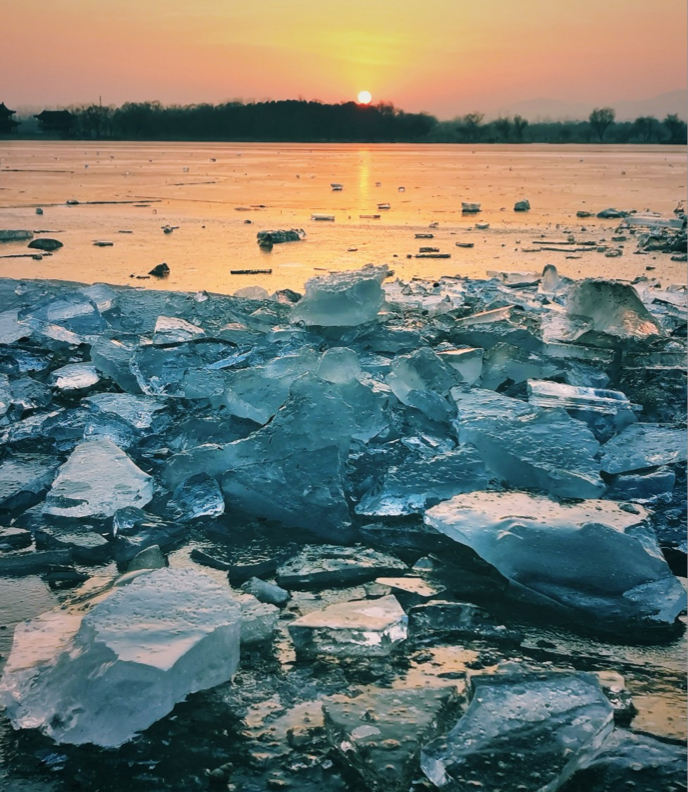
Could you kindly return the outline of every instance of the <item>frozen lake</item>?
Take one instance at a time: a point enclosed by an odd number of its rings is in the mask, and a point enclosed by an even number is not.
[[[40,262],[27,258],[0,258],[0,276],[47,278],[126,284],[164,261],[172,271],[167,281],[132,281],[146,287],[231,293],[241,287],[259,283],[271,291],[287,287],[301,291],[305,280],[329,270],[355,269],[369,263],[390,263],[400,278],[460,275],[483,278],[487,270],[540,270],[549,262],[571,277],[604,276],[632,279],[645,273],[649,264],[664,284],[685,282],[685,266],[662,254],[634,255],[635,241],[630,237],[620,258],[608,259],[593,249],[569,258],[563,252],[532,252],[534,239],[562,240],[570,233],[580,240],[611,241],[617,221],[576,218],[577,210],[596,212],[609,207],[669,213],[686,194],[686,148],[669,146],[433,145],[356,145],[3,141],[0,145],[0,228],[30,229],[62,240],[64,247]],[[255,241],[258,230],[303,227],[308,238],[262,252]],[[422,244],[452,255],[449,260],[415,259]],[[4,243],[0,257],[26,253],[26,243]],[[468,216],[461,214],[461,201],[481,202],[482,213]],[[231,269],[273,269],[269,276],[230,275]],[[533,210],[523,214],[512,211],[515,201],[528,198]],[[334,222],[311,221],[314,212],[336,216]],[[416,233],[433,233],[432,241],[415,239]],[[113,242],[113,247],[95,247],[96,239]],[[473,248],[457,248],[456,241],[474,243]],[[170,234],[161,231],[164,225],[179,226]],[[489,223],[488,230],[476,230],[475,223]],[[332,191],[330,183],[342,183],[342,191]]]

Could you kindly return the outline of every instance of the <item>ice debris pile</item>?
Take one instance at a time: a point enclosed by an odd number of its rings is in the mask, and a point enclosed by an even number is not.
[[[653,282],[569,281],[548,267],[543,279],[446,277],[431,283],[390,281],[387,267],[371,267],[309,280],[305,293],[251,291],[232,296],[0,279],[0,575],[42,574],[58,590],[98,574],[125,574],[83,612],[49,613],[19,628],[2,684],[3,699],[15,727],[38,727],[59,741],[117,746],[164,715],[189,693],[232,678],[242,644],[267,643],[279,629],[305,664],[318,657],[385,662],[406,647],[441,640],[518,646],[523,637],[508,619],[570,627],[625,641],[669,640],[678,633],[686,595],[674,574],[686,569],[686,289]],[[384,779],[369,770],[371,726],[363,734],[332,706],[326,713],[328,733],[371,788],[404,788],[409,762],[420,762],[432,783],[466,785],[489,771],[491,789],[559,789],[573,773],[594,766],[610,727],[607,700],[585,675],[549,676],[523,671],[475,684],[472,704],[452,731],[435,720],[394,749],[400,758]],[[166,565],[166,552],[192,543],[189,564],[204,564],[232,585]],[[118,686],[134,686],[157,706],[100,706]],[[245,553],[244,536],[271,530],[279,540],[256,556]],[[468,743],[473,720],[485,743],[484,755]],[[506,756],[512,736],[523,743],[523,755]],[[544,744],[539,729],[560,733],[561,741]],[[444,712],[446,700],[440,695],[426,712]],[[313,589],[349,591],[319,600]],[[519,732],[524,721],[532,722],[532,741]],[[507,784],[509,761],[521,786]],[[527,772],[542,763],[546,777]]]

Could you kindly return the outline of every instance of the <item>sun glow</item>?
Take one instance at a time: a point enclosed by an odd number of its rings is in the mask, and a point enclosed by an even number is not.
[[[363,104],[369,104],[372,100],[372,94],[368,91],[361,91],[358,95],[358,103]]]

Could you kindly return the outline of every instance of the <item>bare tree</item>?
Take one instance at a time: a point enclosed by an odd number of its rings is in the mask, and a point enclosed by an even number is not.
[[[484,114],[476,111],[465,115],[461,118],[461,128],[469,142],[476,142],[479,138],[481,131],[480,127],[484,118]]]
[[[615,111],[611,108],[605,107],[607,108],[594,108],[589,117],[589,122],[591,127],[599,139],[601,144],[603,141],[604,135],[609,126],[614,122],[615,116]]]
[[[510,134],[511,126],[511,120],[507,117],[500,117],[494,121],[494,126],[500,136],[504,142],[508,142]]]
[[[515,131],[518,142],[523,142],[523,134],[525,130],[529,123],[528,120],[519,115],[516,115],[513,120],[514,131]]]

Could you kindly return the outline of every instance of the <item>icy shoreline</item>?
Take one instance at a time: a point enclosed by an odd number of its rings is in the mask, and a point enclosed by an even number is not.
[[[629,643],[670,641],[680,634],[685,595],[673,572],[685,565],[685,358],[686,290],[641,282],[568,281],[551,269],[534,281],[510,283],[508,277],[386,283],[387,267],[371,267],[310,280],[304,297],[286,289],[266,299],[53,282],[0,280],[0,411],[2,415],[0,574],[41,574],[56,587],[167,562],[163,555],[203,536],[223,539],[194,558],[227,574],[233,587],[256,577],[248,593],[280,598],[279,586],[291,590],[294,606],[242,616],[266,649],[274,639],[292,647],[304,665],[339,655],[354,665],[372,656],[394,676],[394,658],[434,642],[481,647],[490,670],[489,651],[527,675],[538,671],[538,659],[504,649],[524,640],[509,626],[526,615],[536,625],[560,624]],[[273,548],[241,569],[241,536],[264,528],[315,546],[310,556]],[[604,713],[599,744],[581,743],[580,761],[565,765],[555,790],[598,756],[609,729]],[[349,558],[316,542],[350,546],[357,543],[393,554],[386,560],[368,559],[362,547]],[[304,587],[326,592],[325,608],[296,593]],[[377,789],[358,756],[351,764]],[[436,783],[438,752],[434,747],[431,780]]]

